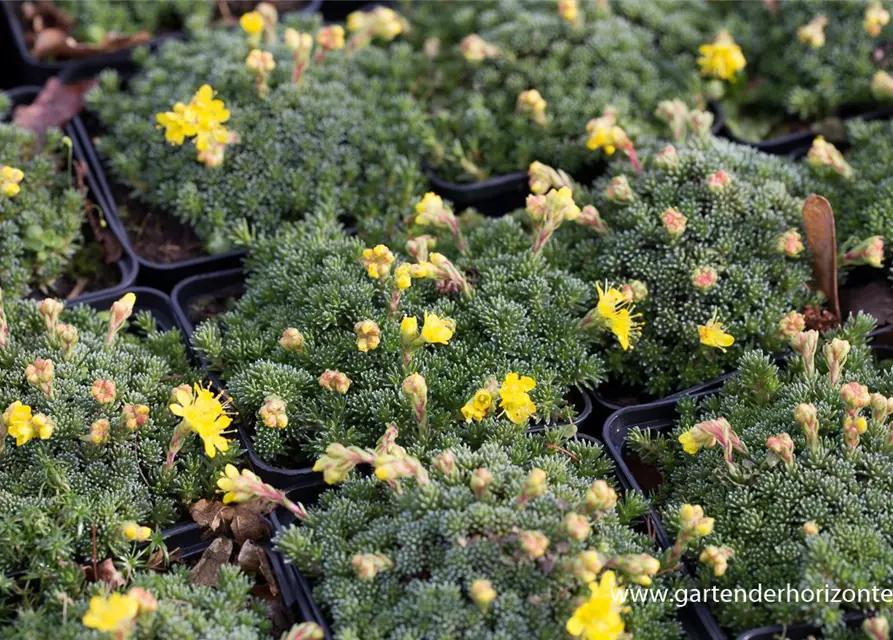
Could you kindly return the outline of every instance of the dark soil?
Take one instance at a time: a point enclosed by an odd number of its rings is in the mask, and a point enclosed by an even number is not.
[[[85,294],[116,286],[121,282],[121,272],[115,263],[107,263],[100,245],[86,229],[85,232],[86,242],[73,258],[69,271],[61,277],[56,279],[53,285],[45,290],[35,289],[31,294],[31,298],[51,297],[66,300]]]
[[[194,230],[180,222],[173,215],[157,211],[133,196],[128,188],[114,181],[114,177],[107,174],[118,213],[124,225],[133,250],[141,257],[149,261],[159,263],[171,263],[208,255]]]
[[[632,475],[645,495],[648,495],[654,491],[663,483],[664,479],[663,475],[658,468],[644,461],[635,452],[624,451],[623,459]]]
[[[216,290],[212,293],[199,297],[191,301],[187,310],[188,317],[191,323],[196,326],[203,321],[215,317],[232,309],[238,299],[244,292],[244,284],[240,283]]]

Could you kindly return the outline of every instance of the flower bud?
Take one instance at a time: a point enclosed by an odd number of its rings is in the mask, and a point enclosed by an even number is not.
[[[712,568],[714,575],[718,577],[724,575],[728,567],[728,561],[734,554],[733,549],[727,546],[719,547],[708,545],[702,552],[699,558],[700,562],[707,565]]]
[[[844,160],[843,156],[837,148],[832,144],[826,141],[823,136],[818,136],[814,141],[807,155],[807,162],[811,167],[819,169],[827,169],[847,179],[853,178],[853,170],[849,164]]]
[[[542,557],[546,552],[550,543],[549,539],[541,532],[537,531],[522,531],[519,536],[519,543],[522,550],[529,558],[534,559]]]
[[[455,470],[456,457],[451,450],[445,450],[433,459],[432,463],[432,467],[441,474],[447,477],[452,475]]]
[[[156,612],[158,608],[158,604],[157,600],[153,594],[147,590],[140,587],[133,587],[128,591],[127,595],[138,603],[138,610],[140,615],[142,615]]]
[[[634,198],[634,194],[626,176],[618,176],[613,178],[607,189],[607,198],[613,202],[620,204],[628,204],[632,202]]]
[[[888,619],[884,616],[876,616],[864,620],[862,624],[862,631],[868,636],[869,640],[890,640]]]
[[[785,433],[781,433],[767,438],[767,447],[771,453],[784,461],[786,465],[791,466],[794,461],[794,444],[789,434]]]
[[[416,372],[404,379],[402,386],[402,390],[407,399],[408,399],[413,410],[414,416],[421,432],[425,432],[427,428],[427,412],[428,390],[425,378]]]
[[[874,2],[866,8],[865,12],[863,25],[865,30],[870,36],[875,37],[879,36],[884,26],[889,22],[890,16],[889,12],[883,8],[880,2]]]
[[[858,410],[868,406],[871,400],[867,387],[857,382],[850,382],[841,386],[840,394],[848,409],[853,410]]]
[[[123,424],[128,430],[133,431],[145,425],[149,418],[150,409],[147,405],[139,404],[128,404],[123,407],[122,412],[122,420]]]
[[[529,473],[523,485],[520,500],[522,505],[529,500],[534,499],[543,495],[547,492],[547,475],[541,468],[533,468]]]
[[[879,100],[888,100],[893,99],[893,75],[885,71],[878,70],[874,75],[872,79],[871,88],[873,96]]]
[[[110,309],[109,323],[109,327],[105,343],[109,345],[113,343],[117,334],[125,322],[132,314],[136,298],[135,294],[131,293],[127,293],[120,299],[113,303]]]
[[[149,540],[152,535],[152,529],[148,527],[139,525],[136,522],[131,521],[121,524],[121,533],[125,539],[132,541],[143,542]]]
[[[655,558],[647,554],[639,554],[637,555],[625,555],[615,558],[614,563],[617,568],[624,573],[631,582],[644,586],[650,586],[652,582],[652,578],[660,569],[660,562]]]
[[[32,425],[40,439],[46,440],[51,437],[55,429],[55,422],[49,417],[42,413],[38,413],[33,416],[31,421]]]
[[[589,521],[585,516],[573,512],[569,512],[564,519],[564,527],[569,536],[575,540],[579,541],[583,541],[589,536],[591,529]]]
[[[586,583],[593,581],[601,571],[605,564],[604,558],[595,550],[586,550],[577,555],[572,561],[574,575],[583,582]]]
[[[358,577],[363,581],[372,581],[378,573],[389,570],[393,567],[393,562],[388,558],[382,554],[371,553],[369,554],[357,554],[352,557],[351,563]]]
[[[802,530],[806,536],[812,536],[817,535],[819,531],[819,527],[817,523],[813,521],[808,521],[802,525]]]
[[[92,423],[89,430],[88,441],[95,445],[99,445],[104,444],[108,440],[110,428],[110,422],[106,419],[99,419]]]
[[[112,403],[115,399],[116,393],[116,386],[113,381],[106,379],[99,379],[94,381],[91,387],[91,394],[96,401],[97,402],[104,405]]]
[[[710,133],[714,120],[714,116],[710,111],[696,110],[691,110],[688,117],[690,131],[695,135],[701,137],[706,136]]]
[[[712,533],[713,529],[714,519],[705,516],[702,507],[698,505],[685,504],[681,508],[679,513],[680,523],[680,535],[692,536],[696,538],[704,537]]]
[[[280,640],[324,640],[325,634],[322,628],[317,624],[313,622],[304,622],[293,626],[289,631],[282,636]]]
[[[264,404],[260,407],[259,413],[264,425],[270,428],[285,428],[288,424],[288,418],[286,412],[287,407],[285,402],[279,397],[275,395],[270,395],[265,398]]]
[[[61,347],[63,359],[68,360],[72,355],[79,340],[79,335],[76,327],[65,323],[56,323],[55,330],[56,339]]]
[[[618,500],[617,492],[604,480],[595,480],[586,493],[585,500],[586,508],[589,512],[606,513],[614,509]]]
[[[606,224],[602,219],[598,210],[592,205],[586,205],[581,210],[579,215],[575,221],[579,225],[588,227],[598,233],[605,233],[609,230]]]
[[[303,350],[304,346],[304,337],[297,328],[286,328],[283,332],[279,340],[280,346],[287,351],[294,352],[299,352]]]
[[[708,189],[713,193],[719,193],[725,190],[729,185],[731,181],[731,177],[723,170],[720,169],[707,177],[706,181]]]
[[[546,109],[547,103],[536,89],[531,89],[520,93],[517,99],[517,112],[527,115],[536,123],[542,126],[546,125]]]
[[[529,194],[526,199],[526,211],[530,219],[535,222],[543,221],[546,211],[547,200],[545,195],[539,195]]]
[[[827,24],[828,20],[824,15],[819,15],[814,18],[808,23],[798,28],[798,37],[800,42],[812,48],[821,48],[825,43],[825,36],[824,29]]]
[[[38,359],[26,367],[24,374],[27,381],[31,386],[39,390],[48,398],[53,398],[54,364],[52,360],[46,359]]]
[[[481,498],[486,491],[488,486],[493,482],[493,475],[485,468],[479,468],[472,473],[470,482],[470,486],[477,498]]]
[[[476,63],[499,55],[499,48],[493,44],[489,43],[479,36],[475,34],[470,34],[463,39],[458,47],[467,61]]]
[[[802,356],[805,374],[810,378],[815,372],[815,355],[817,350],[818,338],[818,332],[814,330],[797,333],[791,336],[791,345],[794,350]]]
[[[354,330],[357,336],[356,344],[359,350],[364,353],[377,348],[380,343],[380,329],[378,324],[371,320],[363,320],[355,324]]]
[[[661,215],[661,220],[664,227],[672,238],[678,238],[684,233],[687,223],[687,218],[675,208],[667,208]]]
[[[796,229],[790,229],[777,239],[776,246],[776,250],[780,253],[792,258],[796,257],[803,251],[804,247],[800,234]]]
[[[876,268],[882,268],[884,259],[884,239],[880,236],[873,236],[864,240],[848,251],[841,257],[840,264],[843,267],[849,266],[866,265]]]
[[[718,273],[712,266],[702,266],[697,268],[696,268],[692,275],[692,283],[699,291],[706,291],[714,287],[718,280]]]
[[[471,598],[478,606],[482,611],[486,611],[490,603],[496,598],[497,594],[490,581],[485,579],[475,579],[469,590],[469,594]]]
[[[835,337],[831,342],[824,345],[823,352],[829,367],[829,376],[833,385],[838,384],[839,378],[845,365],[850,348],[850,342]]]
[[[667,171],[671,171],[677,169],[679,165],[679,160],[676,148],[672,145],[667,145],[659,152],[654,157],[654,163],[656,167]]]
[[[803,332],[805,328],[805,317],[796,311],[790,311],[780,319],[778,327],[780,334],[785,337],[790,338],[796,334]]]
[[[344,28],[340,25],[331,25],[322,28],[317,32],[316,39],[317,43],[325,50],[335,50],[343,48],[345,44],[345,33]]]
[[[332,370],[326,370],[319,378],[319,382],[320,386],[328,391],[335,392],[342,395],[346,394],[352,382],[346,375],[338,371]]]
[[[869,403],[872,413],[872,418],[875,422],[882,423],[889,414],[890,403],[888,398],[879,393],[871,394]]]
[[[795,420],[802,428],[806,437],[807,443],[811,450],[816,451],[820,445],[819,436],[819,425],[817,417],[817,409],[813,404],[801,403],[795,407],[793,415]]]
[[[54,299],[48,298],[41,301],[38,306],[38,312],[44,320],[47,331],[50,336],[54,336],[56,324],[64,307],[63,303]]]

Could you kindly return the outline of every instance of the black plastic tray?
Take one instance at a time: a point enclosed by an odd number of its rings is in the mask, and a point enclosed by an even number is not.
[[[15,69],[13,73],[19,84],[28,84],[43,85],[49,78],[60,74],[77,65],[87,64],[98,70],[105,68],[116,68],[130,62],[134,46],[112,53],[102,54],[85,58],[56,62],[50,62],[39,60],[32,55],[26,43],[22,26],[17,10],[20,0],[2,0],[2,10],[0,17],[0,35],[5,46],[7,54],[11,54]],[[183,32],[171,32],[160,35],[140,46],[148,46],[154,49],[168,39],[184,38]],[[322,0],[308,0],[307,6],[294,13],[301,14],[313,13],[319,11],[322,5]]]
[[[80,122],[80,118],[76,117],[65,128],[65,133],[72,141],[72,153],[74,161],[87,162],[88,170],[85,178],[88,188],[88,197],[102,212],[103,217],[116,239],[122,244],[122,256],[114,263],[120,274],[119,283],[115,286],[87,293],[67,301],[69,304],[78,302],[91,296],[106,293],[112,294],[116,293],[120,294],[133,285],[137,276],[137,262],[136,258],[125,241],[123,230],[110,215],[101,192],[100,181],[90,166],[87,156],[87,151],[79,141],[75,131]],[[13,109],[17,106],[30,104],[40,91],[40,87],[26,86],[5,91],[12,104]]]
[[[720,387],[731,376],[736,375],[733,371],[674,393],[663,398],[653,398],[638,402],[623,404],[616,395],[612,395],[605,391],[594,390],[590,391],[596,410],[610,414],[625,408],[645,405],[666,400],[672,400]],[[629,393],[637,393],[637,389],[631,388]]]
[[[494,177],[474,183],[457,183],[441,178],[433,167],[425,166],[431,189],[440,196],[450,201],[457,211],[471,207],[488,216],[499,216],[524,206],[526,197],[529,193],[528,175],[526,171],[515,172]],[[710,102],[710,109],[714,116],[714,122],[710,130],[717,135],[724,127],[725,120],[724,111],[718,102]],[[594,165],[583,169],[576,178],[581,182],[587,183],[602,173],[606,165],[601,161]]]
[[[757,142],[749,142],[735,136],[727,127],[723,127],[718,135],[739,144],[751,147],[772,155],[788,155],[794,158],[802,157],[808,150],[814,138],[821,133],[811,129],[785,135]],[[868,121],[893,118],[893,106],[874,110],[860,112],[850,109],[841,109],[841,118],[844,123],[857,118]]]
[[[310,581],[292,564],[286,561],[285,568],[285,578],[291,582],[290,588],[297,594],[296,608],[302,615],[303,621],[314,622],[323,629],[325,640],[333,640],[334,636],[323,613],[313,597],[313,587]],[[685,607],[677,610],[677,616],[689,638],[706,638],[711,637],[703,625],[702,615],[696,611],[698,604],[690,603]],[[321,492],[328,486],[318,480],[316,484],[288,491],[289,499],[302,502],[306,506],[313,505]],[[296,519],[292,513],[282,508],[278,508],[268,516],[273,526],[274,536],[294,523]],[[577,439],[589,441],[601,445],[596,438],[583,434],[578,434]],[[542,427],[531,429],[532,432],[541,431]],[[651,521],[657,522],[652,516]],[[662,544],[656,540],[657,545]]]
[[[649,431],[660,433],[672,428],[678,419],[677,406],[678,398],[671,398],[645,405],[627,407],[613,414],[604,425],[602,440],[616,467],[619,480],[626,490],[644,494],[634,475],[630,470],[623,456],[629,430],[636,427]],[[737,636],[736,640],[772,640],[782,636],[791,640],[804,640],[810,636],[821,637],[820,630],[809,624],[797,624],[786,626],[768,626],[749,630]],[[699,603],[695,608],[703,630],[711,640],[729,640],[730,636],[725,633],[705,603]],[[651,518],[656,540],[662,549],[669,548],[672,543],[655,508],[651,508]],[[848,626],[856,626],[868,616],[853,612],[844,617]],[[893,357],[893,348],[884,346],[873,346],[872,350],[880,357]],[[719,387],[708,390],[703,390],[693,395],[699,398],[720,392]]]

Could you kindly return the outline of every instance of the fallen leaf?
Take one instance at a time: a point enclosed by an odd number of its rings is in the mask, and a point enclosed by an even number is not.
[[[202,499],[190,506],[190,514],[194,521],[200,526],[204,528],[208,528],[214,532],[218,532],[225,523],[225,518],[220,514],[229,508],[219,501],[211,501]]]
[[[813,267],[813,276],[817,287],[827,298],[830,309],[839,320],[841,316],[838,293],[837,272],[837,248],[834,215],[828,200],[819,195],[811,194],[806,200],[803,207],[803,219],[807,242],[812,255]]]
[[[230,524],[230,528],[237,543],[242,544],[246,544],[251,541],[266,537],[270,534],[269,526],[263,515],[273,509],[270,509],[265,512],[261,510],[246,508],[254,505],[238,505],[233,511],[233,515]]]
[[[202,555],[198,562],[192,569],[190,573],[190,580],[193,585],[216,586],[219,571],[222,566],[229,563],[233,548],[233,542],[228,538],[220,537],[214,539]]]
[[[43,137],[48,128],[61,128],[71,120],[81,109],[83,105],[83,96],[95,83],[94,78],[70,84],[62,84],[57,78],[53,77],[48,80],[31,104],[19,106],[15,109],[13,119],[14,123],[35,133],[39,139]]]
[[[259,574],[266,582],[270,589],[271,595],[277,596],[279,592],[278,586],[265,550],[254,542],[249,540],[242,545],[237,558],[238,563],[240,567],[245,573],[254,574]]]
[[[114,565],[112,559],[107,559],[97,565],[94,574],[94,569],[92,565],[83,566],[82,570],[87,581],[92,582],[104,582],[114,589],[124,585],[126,582],[121,574]]]

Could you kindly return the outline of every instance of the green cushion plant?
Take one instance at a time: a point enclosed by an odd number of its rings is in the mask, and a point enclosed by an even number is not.
[[[144,204],[194,228],[206,250],[213,253],[251,242],[254,236],[274,235],[283,222],[296,219],[319,207],[330,207],[347,219],[384,215],[389,207],[407,204],[422,180],[413,142],[423,116],[413,100],[399,92],[406,66],[375,45],[360,47],[353,38],[345,44],[341,26],[318,29],[318,19],[303,19],[287,30],[278,27],[275,37],[229,29],[200,29],[186,42],[167,42],[153,56],[144,51],[139,56],[140,72],[126,82],[112,71],[103,74],[87,102],[106,129],[98,142],[100,152],[108,161],[115,179],[130,187]]]
[[[889,605],[878,596],[862,595],[859,602],[828,602],[835,589],[869,589],[889,585],[893,538],[888,510],[891,460],[889,419],[893,404],[889,363],[879,364],[867,346],[867,334],[875,325],[869,316],[856,316],[842,328],[820,340],[816,331],[796,333],[790,342],[798,354],[781,369],[760,351],[747,352],[740,361],[741,376],[731,379],[717,396],[679,402],[680,418],[669,437],[653,438],[641,431],[630,438],[635,451],[662,470],[666,479],[657,497],[665,512],[674,513],[681,503],[698,503],[715,518],[713,549],[701,554],[697,575],[703,587],[811,590],[812,602],[790,596],[759,601],[709,602],[722,625],[734,633],[762,625],[807,622],[821,625],[825,638],[866,637],[844,629],[843,616],[848,611],[889,613]]]
[[[608,471],[599,444],[564,440],[556,431],[491,442],[474,451],[461,444],[420,461],[395,444],[389,431],[374,450],[333,446],[319,462],[329,482],[346,482],[337,490],[326,491],[302,521],[281,531],[275,540],[280,551],[315,583],[314,594],[336,637],[376,640],[404,635],[427,640],[444,636],[484,638],[534,637],[554,640],[575,636],[618,639],[625,630],[637,639],[680,638],[684,636],[668,602],[628,598],[624,608],[613,590],[680,587],[677,557],[668,553],[656,559],[650,540],[630,527],[647,510],[640,497],[629,495],[621,502],[605,478]],[[363,477],[349,470],[360,464],[375,466],[375,477]],[[680,539],[684,547],[698,545],[699,533]]]
[[[461,237],[465,254],[446,241],[441,254],[428,235],[409,240],[405,254],[398,245],[367,247],[359,238],[349,237],[324,214],[281,231],[277,239],[258,244],[248,257],[246,292],[233,311],[200,325],[193,336],[194,345],[223,376],[228,390],[244,418],[257,424],[251,440],[263,460],[296,469],[303,454],[320,452],[333,442],[371,446],[387,422],[416,423],[416,429],[404,431],[405,441],[447,447],[459,438],[480,442],[490,430],[522,433],[535,414],[541,421],[565,419],[574,412],[565,399],[571,387],[595,385],[602,377],[601,359],[589,352],[585,334],[579,327],[586,291],[584,283],[531,254],[529,234],[513,219],[487,220]],[[513,409],[500,401],[500,390],[514,381],[530,392],[529,404]],[[432,209],[455,225],[455,219],[437,198]],[[469,423],[454,427],[464,408]]]
[[[160,540],[160,528],[186,519],[186,504],[213,494],[219,469],[239,452],[224,439],[229,420],[207,390],[191,386],[200,380],[198,372],[190,366],[178,331],[160,332],[150,314],[140,311],[128,326],[135,298],[129,293],[103,314],[81,305],[65,311],[62,304],[50,298],[42,302],[7,300],[0,308],[0,448],[0,503],[4,515],[0,521],[0,566],[5,574],[23,569],[27,578],[26,594],[55,584],[68,589],[84,580],[77,561],[123,553],[136,540]]]
[[[59,129],[50,129],[41,140],[31,132],[13,123],[0,122],[0,231],[0,285],[9,295],[23,295],[34,289],[47,291],[68,269],[83,240],[81,229],[85,218],[85,198],[76,186],[71,171],[72,151],[71,142]],[[0,94],[0,120],[9,108],[9,99]]]

